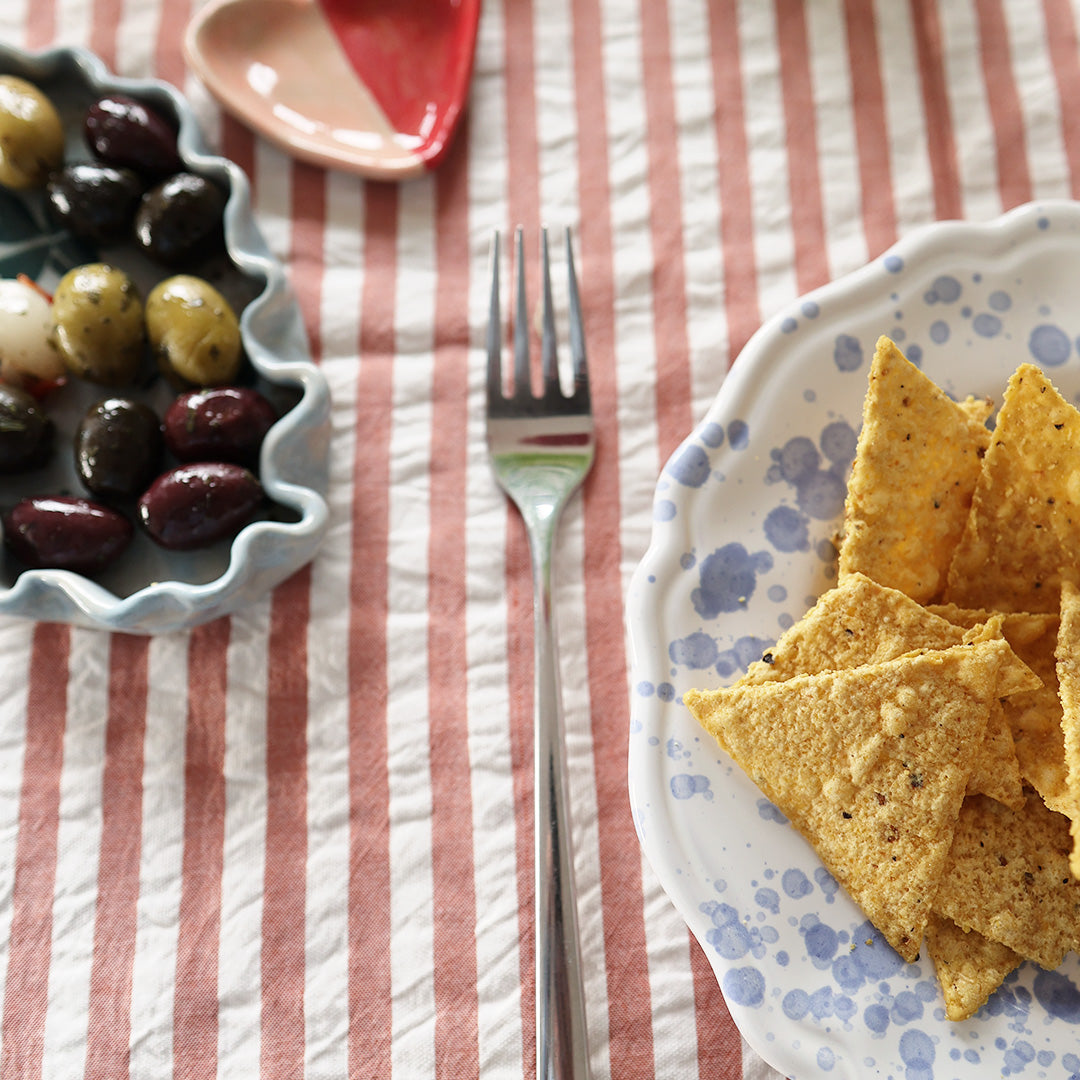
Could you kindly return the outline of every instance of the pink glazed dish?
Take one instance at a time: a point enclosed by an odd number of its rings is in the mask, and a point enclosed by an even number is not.
[[[469,94],[481,0],[211,0],[192,20],[185,37],[185,53],[190,66],[226,110],[295,157],[324,167],[341,168],[378,180],[405,180],[435,168],[447,152]]]

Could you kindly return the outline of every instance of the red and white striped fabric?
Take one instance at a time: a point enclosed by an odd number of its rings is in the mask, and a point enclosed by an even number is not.
[[[488,0],[483,11],[469,113],[439,173],[395,188],[296,163],[224,115],[185,68],[178,42],[197,3],[181,0],[4,0],[0,40],[22,46],[87,45],[122,75],[168,79],[189,94],[212,141],[250,173],[259,225],[290,271],[316,357],[333,388],[331,530],[317,559],[256,606],[189,633],[143,638],[5,620],[0,631],[0,1080],[151,1078],[523,1077],[534,1070],[531,899],[531,594],[523,529],[490,477],[482,437],[482,380],[488,244],[495,228],[574,227],[601,444],[596,467],[565,521],[557,592],[592,1053],[596,1077],[777,1080],[735,1031],[705,958],[643,864],[627,804],[628,668],[622,628],[624,589],[649,539],[653,483],[663,463],[715,394],[730,363],[762,319],[800,293],[859,266],[916,226],[949,215],[984,220],[1028,199],[1080,191],[1080,61],[1077,4],[1061,0]]]

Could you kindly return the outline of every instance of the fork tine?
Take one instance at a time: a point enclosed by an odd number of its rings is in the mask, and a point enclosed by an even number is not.
[[[515,232],[516,296],[514,319],[514,397],[520,401],[530,400],[532,396],[530,366],[529,329],[525,283],[523,229],[519,225]]]
[[[568,274],[569,308],[568,326],[574,379],[574,391],[572,396],[586,405],[590,405],[590,391],[584,331],[584,324],[574,263],[571,231],[568,226],[565,233]]]
[[[544,398],[562,396],[559,378],[552,293],[551,287],[548,236],[547,227],[541,230],[542,319],[541,351],[543,384]]]
[[[503,396],[501,359],[502,339],[499,275],[500,249],[500,236],[497,230],[493,236],[491,247],[491,292],[487,330],[487,379],[486,386],[489,405]]]

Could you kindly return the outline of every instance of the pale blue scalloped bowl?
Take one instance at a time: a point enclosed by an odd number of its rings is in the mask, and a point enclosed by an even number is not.
[[[951,394],[1000,397],[1010,373],[1024,360],[1037,362],[1072,401],[1080,391],[1080,204],[1062,201],[1027,205],[989,224],[941,223],[915,233],[868,266],[803,298],[761,328],[733,366],[707,415],[669,461],[656,486],[652,543],[632,579],[627,603],[631,666],[630,797],[635,824],[650,865],[710,959],[733,1017],[753,1049],[788,1078],[983,1080],[989,1076],[1069,1077],[1080,1073],[1080,958],[1072,953],[1055,973],[1024,963],[970,1021],[947,1021],[930,960],[907,965],[887,946],[778,811],[698,727],[680,702],[685,689],[730,683],[835,579],[834,535],[839,522],[874,343],[885,332]]]
[[[187,168],[214,179],[229,192],[225,213],[226,258],[215,269],[215,283],[242,309],[241,332],[257,385],[281,407],[281,417],[265,438],[259,474],[273,510],[242,529],[234,539],[194,553],[168,553],[140,534],[116,566],[95,580],[59,570],[22,570],[7,556],[0,568],[0,614],[134,633],[158,633],[188,628],[236,610],[260,598],[312,559],[326,531],[330,397],[325,377],[311,358],[302,319],[281,263],[270,252],[253,219],[248,181],[240,167],[208,150],[189,104],[177,90],[164,82],[115,78],[97,56],[83,50],[62,48],[33,54],[0,44],[0,73],[19,75],[40,87],[56,103],[68,133],[68,160],[90,157],[81,137],[82,116],[90,102],[108,92],[131,94],[177,119],[180,147]],[[32,195],[18,204],[5,192],[0,222],[8,223],[8,237],[0,233],[0,270],[8,277],[21,267],[47,287],[72,265],[98,256],[49,227]],[[47,470],[24,477],[5,477],[0,485],[0,499],[6,504],[31,493],[80,492],[71,455],[60,452]],[[71,432],[85,406],[104,394],[88,385],[65,388],[55,414],[60,432]],[[141,285],[167,275],[126,250],[101,253],[130,271]],[[27,222],[38,221],[40,241],[27,243]],[[163,408],[169,393],[159,385],[155,404]]]

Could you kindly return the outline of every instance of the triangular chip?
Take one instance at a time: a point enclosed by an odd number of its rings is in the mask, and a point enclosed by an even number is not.
[[[951,920],[934,911],[927,925],[925,939],[943,993],[948,1019],[955,1021],[965,1020],[975,1014],[1001,984],[1005,977],[1021,963],[1023,958],[1003,944],[990,940],[974,930],[963,930]]]
[[[1066,814],[1071,808],[1067,788],[1062,725],[1062,710],[1059,696],[1055,654],[1059,619],[1057,613],[1006,613],[1002,622],[1002,632],[1016,654],[1042,682],[1037,688],[1014,694],[1001,702],[1005,718],[1012,735],[1015,753],[1021,777],[1036,790],[1050,808]],[[991,617],[986,611],[961,609],[955,605],[933,605],[930,610],[962,626],[974,627]]]
[[[751,664],[737,686],[780,681],[799,675],[883,662],[917,650],[947,648],[969,640],[981,640],[1002,636],[1002,616],[987,616],[985,621],[961,626],[931,612],[899,590],[883,586],[858,572],[847,575],[833,588],[824,592],[812,609],[784,633],[762,660]],[[994,701],[983,744],[973,758],[968,791],[985,793],[1015,807],[1023,805],[1023,792],[1011,735],[1000,702]],[[1001,665],[996,695],[1002,697],[1042,685],[1036,676],[1014,655]]]
[[[880,337],[872,363],[855,459],[848,487],[839,560],[840,575],[859,571],[924,603],[943,592],[949,564],[968,517],[971,498],[980,473],[981,459],[990,438],[986,428],[905,358],[890,338]]]
[[[966,606],[1012,611],[1057,612],[1062,571],[1080,567],[1080,412],[1062,396],[1036,366],[1023,363],[1009,381],[972,502],[969,518],[949,569],[946,599]]]
[[[972,929],[1050,970],[1058,966],[1066,953],[1080,944],[1080,883],[1069,874],[1070,835],[1068,818],[1049,809],[1035,793],[1028,798],[1023,811],[1014,811],[979,795],[965,799],[933,907],[965,929]]]
[[[1080,878],[1080,589],[1069,580],[1062,584],[1061,612],[1056,651],[1056,664],[1062,713],[1063,750],[1066,774],[1066,813],[1071,819],[1072,850],[1070,857],[1070,866],[1073,876]]]
[[[785,682],[688,692],[683,699],[689,710],[814,847],[827,868],[901,956],[912,961],[918,952],[971,768],[970,747],[983,739],[999,666],[1009,647],[999,640],[941,650],[848,670],[796,677]]]

